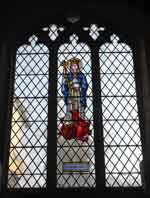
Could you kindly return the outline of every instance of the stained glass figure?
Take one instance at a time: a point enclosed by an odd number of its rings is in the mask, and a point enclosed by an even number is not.
[[[63,70],[63,78],[62,82],[61,91],[64,97],[64,101],[66,106],[66,114],[64,118],[62,118],[61,122],[62,124],[60,128],[60,135],[61,135],[66,139],[74,139],[83,141],[87,141],[88,139],[88,135],[92,133],[91,132],[89,128],[90,126],[90,121],[84,120],[85,116],[85,110],[87,105],[86,96],[88,85],[86,77],[81,71],[82,67],[82,63],[80,59],[76,58],[72,58],[68,60],[70,61],[64,61],[62,62]]]

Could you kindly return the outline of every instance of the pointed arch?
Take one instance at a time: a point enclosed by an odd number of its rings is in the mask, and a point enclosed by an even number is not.
[[[137,101],[136,87],[135,80],[135,75],[132,50],[127,44],[119,42],[119,38],[115,35],[111,35],[111,43],[106,43],[101,46],[99,51],[100,65],[101,90],[102,104],[103,133],[105,153],[104,152],[105,160],[105,169],[106,187],[118,187],[141,186],[140,163],[142,160],[142,152],[141,137],[139,123],[139,119]]]

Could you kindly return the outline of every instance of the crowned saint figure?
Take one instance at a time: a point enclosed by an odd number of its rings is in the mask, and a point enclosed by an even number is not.
[[[86,120],[85,119],[85,110],[87,105],[86,96],[88,85],[86,77],[82,72],[81,70],[82,68],[82,64],[80,59],[76,58],[72,58],[67,61],[63,61],[62,65],[63,67],[63,78],[62,82],[61,91],[64,97],[64,101],[66,106],[66,113],[65,117],[61,120],[62,124],[61,128],[60,129],[60,135],[61,135],[66,139],[75,139],[84,141],[88,140],[88,135],[92,132],[89,130],[90,122]]]

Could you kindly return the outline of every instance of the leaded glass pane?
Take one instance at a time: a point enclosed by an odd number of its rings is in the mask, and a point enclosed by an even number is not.
[[[33,36],[28,40],[31,42],[31,45],[23,45],[17,50],[16,59],[15,83],[14,87],[13,107],[11,127],[10,150],[9,160],[8,181],[8,188],[35,188],[46,187],[46,176],[47,172],[46,168],[47,160],[47,140],[48,110],[48,81],[49,53],[47,47],[42,44],[36,45],[37,37]]]
[[[94,144],[93,137],[94,139],[93,122],[92,85],[91,66],[91,55],[89,47],[83,43],[77,44],[78,37],[75,34],[70,37],[70,43],[60,46],[58,53],[58,71],[57,94],[57,108],[58,118],[57,153],[57,187],[64,187],[62,188],[71,187],[95,187],[95,165],[94,148]],[[90,126],[87,125],[90,123]]]
[[[122,43],[118,43],[119,38],[115,35],[112,35],[111,39],[112,43],[106,43],[102,45],[99,52],[100,62],[101,93],[102,108],[103,130],[104,135],[105,169],[106,187],[117,187],[121,186],[125,187],[134,186],[134,187],[141,186],[140,163],[142,159],[142,152],[140,135],[139,120],[137,102],[136,88],[135,83],[135,75],[133,61],[133,57],[131,49],[126,44]]]

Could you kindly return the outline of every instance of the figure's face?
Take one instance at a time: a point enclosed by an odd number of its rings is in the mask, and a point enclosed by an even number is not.
[[[78,65],[76,64],[72,64],[71,66],[71,70],[73,73],[77,73],[79,68],[78,69]]]

